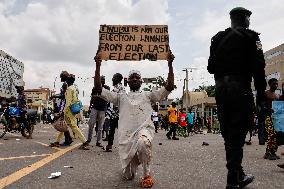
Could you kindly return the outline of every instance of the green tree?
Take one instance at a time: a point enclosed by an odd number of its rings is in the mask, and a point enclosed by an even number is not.
[[[147,83],[146,87],[143,88],[144,91],[152,91],[153,87],[157,87],[160,88],[166,85],[166,81],[165,78],[161,77],[163,76],[158,76],[157,78],[156,76],[156,81],[155,81],[148,85]],[[174,86],[175,90],[177,88],[175,84]]]
[[[215,97],[215,85],[206,86],[202,85],[204,86],[199,86],[199,89],[194,90],[197,91],[201,91],[205,90],[209,98],[210,97]]]

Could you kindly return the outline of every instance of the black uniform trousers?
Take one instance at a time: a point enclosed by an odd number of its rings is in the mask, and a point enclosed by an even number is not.
[[[260,144],[264,145],[266,140],[266,136],[265,125],[265,116],[259,113],[258,116],[258,134],[259,144]]]
[[[241,166],[243,157],[243,148],[245,141],[246,134],[253,123],[253,97],[250,86],[250,82],[240,80],[229,77],[223,77],[218,79],[215,79],[216,83],[216,100],[220,125],[221,133],[224,139],[225,145],[226,157],[228,173],[228,183],[238,183],[241,178],[244,174]]]

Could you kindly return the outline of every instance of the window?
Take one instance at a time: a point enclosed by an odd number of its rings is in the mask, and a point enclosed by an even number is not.
[[[280,55],[284,53],[283,52],[281,49],[280,51],[278,51],[266,56],[265,58],[268,60],[275,57]]]

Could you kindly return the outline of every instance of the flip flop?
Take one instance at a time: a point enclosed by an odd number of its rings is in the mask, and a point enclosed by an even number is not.
[[[154,183],[152,177],[151,176],[147,176],[143,178],[142,177],[141,183],[141,187],[144,188],[151,188],[152,187]]]

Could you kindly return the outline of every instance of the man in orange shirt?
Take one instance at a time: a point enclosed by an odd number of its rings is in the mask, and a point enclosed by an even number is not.
[[[176,103],[174,102],[172,102],[172,106],[168,109],[169,121],[170,129],[168,133],[166,135],[168,139],[178,140],[180,139],[176,137],[176,132],[178,124],[178,112],[176,107]],[[173,136],[171,139],[172,134]]]

